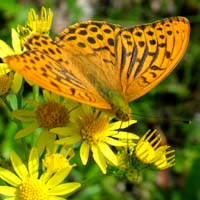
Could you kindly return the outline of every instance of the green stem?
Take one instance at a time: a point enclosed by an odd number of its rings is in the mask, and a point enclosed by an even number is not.
[[[33,85],[33,99],[37,102],[39,102],[39,86],[37,85]]]
[[[16,95],[17,97],[17,101],[18,109],[21,109],[22,107],[23,93],[24,89],[24,85],[23,83],[20,90]],[[24,81],[22,82],[24,83]]]
[[[3,103],[10,112],[14,111],[13,110],[10,104],[6,98],[6,96],[2,96],[0,97]]]

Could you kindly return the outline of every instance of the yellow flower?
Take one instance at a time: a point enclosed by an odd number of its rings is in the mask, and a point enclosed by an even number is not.
[[[59,145],[55,145],[53,152],[50,152],[49,148],[48,150],[47,148],[47,153],[45,154],[45,158],[43,160],[43,164],[47,170],[53,173],[58,172],[64,169],[64,168],[68,168],[70,169],[76,166],[75,164],[71,165],[70,162],[70,161],[75,155],[74,151],[72,147],[66,147],[66,145],[63,145],[59,152],[57,146]]]
[[[47,13],[47,10],[43,7],[42,6],[40,16],[37,15],[34,9],[30,9],[30,10],[28,13],[27,22],[25,26],[18,25],[17,29],[19,33],[22,44],[23,44],[27,36],[35,32],[38,32],[44,34],[48,34],[50,30],[52,23],[53,14],[50,8]]]
[[[152,131],[148,131],[144,136],[140,138],[137,144],[136,144],[134,152],[137,159],[144,164],[151,164],[157,168],[157,169],[162,170],[170,167],[174,165],[175,163],[175,150],[172,150],[170,146],[166,145],[161,145],[161,136],[157,134],[156,135],[156,131],[150,132]]]
[[[12,172],[4,168],[0,167],[0,178],[6,182],[8,182],[6,186],[0,185],[0,194],[5,195],[3,196],[10,197],[6,199],[13,200],[17,199],[24,200],[28,200],[32,199],[37,200],[56,200],[58,199],[63,200],[67,199],[63,196],[75,191],[81,186],[80,183],[75,182],[67,183],[63,183],[64,179],[67,177],[71,170],[71,168],[66,168],[60,171],[53,174],[49,174],[48,171],[44,171],[40,176],[39,173],[39,168],[40,170],[39,161],[39,156],[37,148],[32,148],[30,153],[28,163],[28,167],[24,164],[19,156],[13,151],[11,152],[10,156],[13,168],[15,173]]]
[[[27,100],[27,102],[33,106],[35,110],[32,110],[34,111],[21,109],[22,110],[16,110],[12,112],[12,116],[17,119],[23,122],[27,122],[31,123],[28,125],[23,129],[19,130],[16,134],[15,138],[20,138],[28,135],[35,131],[36,129],[41,128],[40,137],[39,135],[38,143],[39,153],[42,153],[45,147],[48,147],[49,150],[52,150],[54,146],[54,142],[56,138],[56,135],[48,131],[52,128],[59,127],[63,127],[70,124],[70,119],[73,115],[73,112],[71,112],[77,105],[76,103],[69,100],[65,99],[61,102],[61,97],[58,96],[45,90],[43,90],[43,94],[44,102],[43,104],[39,104],[38,102],[31,100]]]
[[[0,58],[3,58],[10,55],[20,54],[22,51],[22,45],[21,47],[19,36],[15,29],[13,29],[11,30],[12,44],[12,48],[2,40],[0,40]],[[10,84],[11,91],[15,92],[13,93],[18,93],[21,87],[23,78],[22,77],[20,74],[16,73],[14,73],[14,74],[12,77],[11,86]],[[0,63],[0,76],[4,76],[6,74],[10,73],[11,71],[8,65],[4,63]],[[2,86],[1,84],[0,87]]]
[[[29,14],[28,12],[28,17],[27,26],[34,32],[38,32],[44,34],[49,33],[51,26],[52,22],[53,14],[50,8],[47,13],[46,9],[43,7],[42,6],[40,17],[37,15],[34,9],[30,9]]]
[[[92,155],[95,161],[102,171],[104,173],[106,173],[107,163],[111,163],[116,166],[118,162],[117,158],[111,146],[117,147],[122,146],[127,146],[127,138],[131,139],[133,144],[133,140],[139,138],[137,135],[122,131],[116,130],[120,128],[125,128],[130,125],[137,122],[133,120],[123,123],[120,121],[112,123],[109,123],[112,119],[109,118],[107,114],[97,110],[95,110],[89,106],[83,105],[81,110],[74,122],[72,126],[57,128],[52,129],[51,131],[57,134],[62,137],[56,142],[60,144],[64,143],[68,145],[74,144],[81,141],[80,154],[81,160],[84,165],[86,165],[88,161],[90,151],[92,151]]]
[[[175,165],[175,150],[173,149],[171,149],[171,147],[167,145],[163,145],[165,146],[162,146],[157,149],[157,153],[160,153],[160,158],[156,161],[154,162],[154,166],[155,165],[157,169],[162,170],[166,169]]]

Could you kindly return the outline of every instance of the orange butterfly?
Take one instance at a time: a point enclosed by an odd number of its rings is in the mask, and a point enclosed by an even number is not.
[[[148,92],[158,84],[172,71],[183,56],[186,50],[189,41],[190,29],[189,21],[183,17],[169,18],[149,24],[136,26],[123,29],[122,27],[105,22],[91,21],[82,22],[68,27],[58,35],[54,42],[50,37],[36,33],[28,37],[25,43],[27,50],[23,54],[5,57],[3,60],[13,69],[40,86],[57,94],[98,108],[110,110],[118,119],[127,120],[130,118],[130,110],[127,104]]]

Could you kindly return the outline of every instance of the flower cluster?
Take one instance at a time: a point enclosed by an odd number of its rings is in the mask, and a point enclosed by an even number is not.
[[[40,159],[37,148],[33,147],[31,150],[28,160],[28,166],[26,166],[18,155],[13,151],[10,153],[10,157],[13,169],[14,169],[15,173],[8,170],[0,167],[0,178],[9,184],[9,186],[0,186],[0,194],[11,197],[13,197],[9,199],[15,199],[26,200],[31,199],[40,200],[49,199],[56,200],[59,196],[68,194],[76,190],[81,186],[80,183],[74,182],[66,183],[62,183],[63,181],[68,175],[73,167],[74,166],[69,164],[69,159],[65,158],[64,155],[57,158],[57,161],[67,163],[66,165],[54,167],[49,166],[48,158],[45,158],[44,164],[47,169],[43,173],[39,174],[39,170],[41,167],[39,163]],[[58,199],[66,199],[61,197]],[[55,156],[52,153],[51,157]],[[52,159],[54,158],[49,158],[49,160]]]
[[[37,200],[56,199],[64,199],[70,194],[80,188],[81,184],[76,182],[66,182],[66,178],[69,174],[77,165],[76,163],[71,163],[76,153],[79,154],[80,161],[85,167],[90,160],[96,163],[102,173],[104,174],[108,173],[109,169],[115,169],[126,172],[126,176],[129,180],[133,180],[137,179],[139,170],[150,165],[159,170],[166,169],[174,165],[175,159],[174,149],[173,151],[169,145],[161,145],[161,136],[149,131],[141,137],[133,133],[128,132],[125,128],[138,122],[134,120],[125,121],[117,121],[106,112],[56,95],[45,90],[40,95],[38,86],[33,84],[25,78],[9,69],[8,64],[0,63],[0,96],[3,102],[9,109],[11,118],[18,126],[18,131],[16,132],[15,139],[27,138],[31,135],[35,139],[29,143],[33,146],[31,147],[27,166],[15,152],[11,151],[10,158],[14,173],[0,166],[0,179],[7,182],[7,186],[0,185],[0,193],[10,199],[19,199],[24,200],[33,199]],[[52,12],[42,8],[40,18],[32,8],[28,15],[27,25],[22,26],[18,25],[17,29],[12,29],[12,48],[5,43],[4,41],[0,40],[0,58],[21,53],[26,50],[24,46],[24,42],[28,36],[35,32],[45,34],[49,34],[52,20]],[[32,96],[26,97],[23,96],[23,84],[28,83],[33,89]],[[17,104],[14,108],[6,97],[11,93],[15,95]]]

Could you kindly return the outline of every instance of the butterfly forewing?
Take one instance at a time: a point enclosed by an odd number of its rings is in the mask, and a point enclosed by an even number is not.
[[[120,72],[121,76],[121,82],[126,83],[123,87],[124,93],[129,102],[140,97],[149,91],[154,87],[162,80],[172,71],[183,56],[187,47],[190,33],[190,28],[189,23],[187,19],[183,17],[175,17],[158,21],[154,23],[121,30],[116,38],[116,45],[117,67]]]
[[[60,44],[61,48],[65,49],[67,51],[71,51],[77,59],[80,59],[82,63],[85,63],[85,66],[81,69],[86,77],[94,84],[93,81],[95,78],[95,84],[98,90],[102,91],[102,88],[104,88],[108,91],[109,90],[121,90],[121,86],[119,80],[119,74],[116,74],[116,70],[115,44],[114,45],[115,38],[121,27],[118,25],[111,24],[103,21],[102,22],[94,21],[86,21],[67,27],[62,33],[58,34],[56,41]],[[115,77],[111,82],[110,77]],[[88,62],[93,64],[87,64]]]
[[[114,40],[116,35],[119,31],[122,28],[118,25],[116,25],[102,21],[103,22],[93,21],[84,21],[86,22],[81,22],[71,26],[67,27],[64,31],[57,35],[56,41],[60,41],[64,42],[64,45],[73,45],[76,51],[73,53],[77,54],[80,53],[87,56],[90,55],[99,54],[105,62],[115,63],[115,57]]]
[[[71,52],[65,52],[63,53],[62,49],[59,49],[57,44],[52,41],[50,37],[41,35],[36,33],[30,36],[27,41],[25,45],[28,50],[20,55],[9,56],[3,59],[10,67],[24,76],[28,79],[42,87],[55,93],[62,96],[70,98],[77,101],[98,107],[107,109],[111,108],[109,104],[102,98],[98,92],[90,82],[77,70],[76,66],[82,64],[69,53]]]

